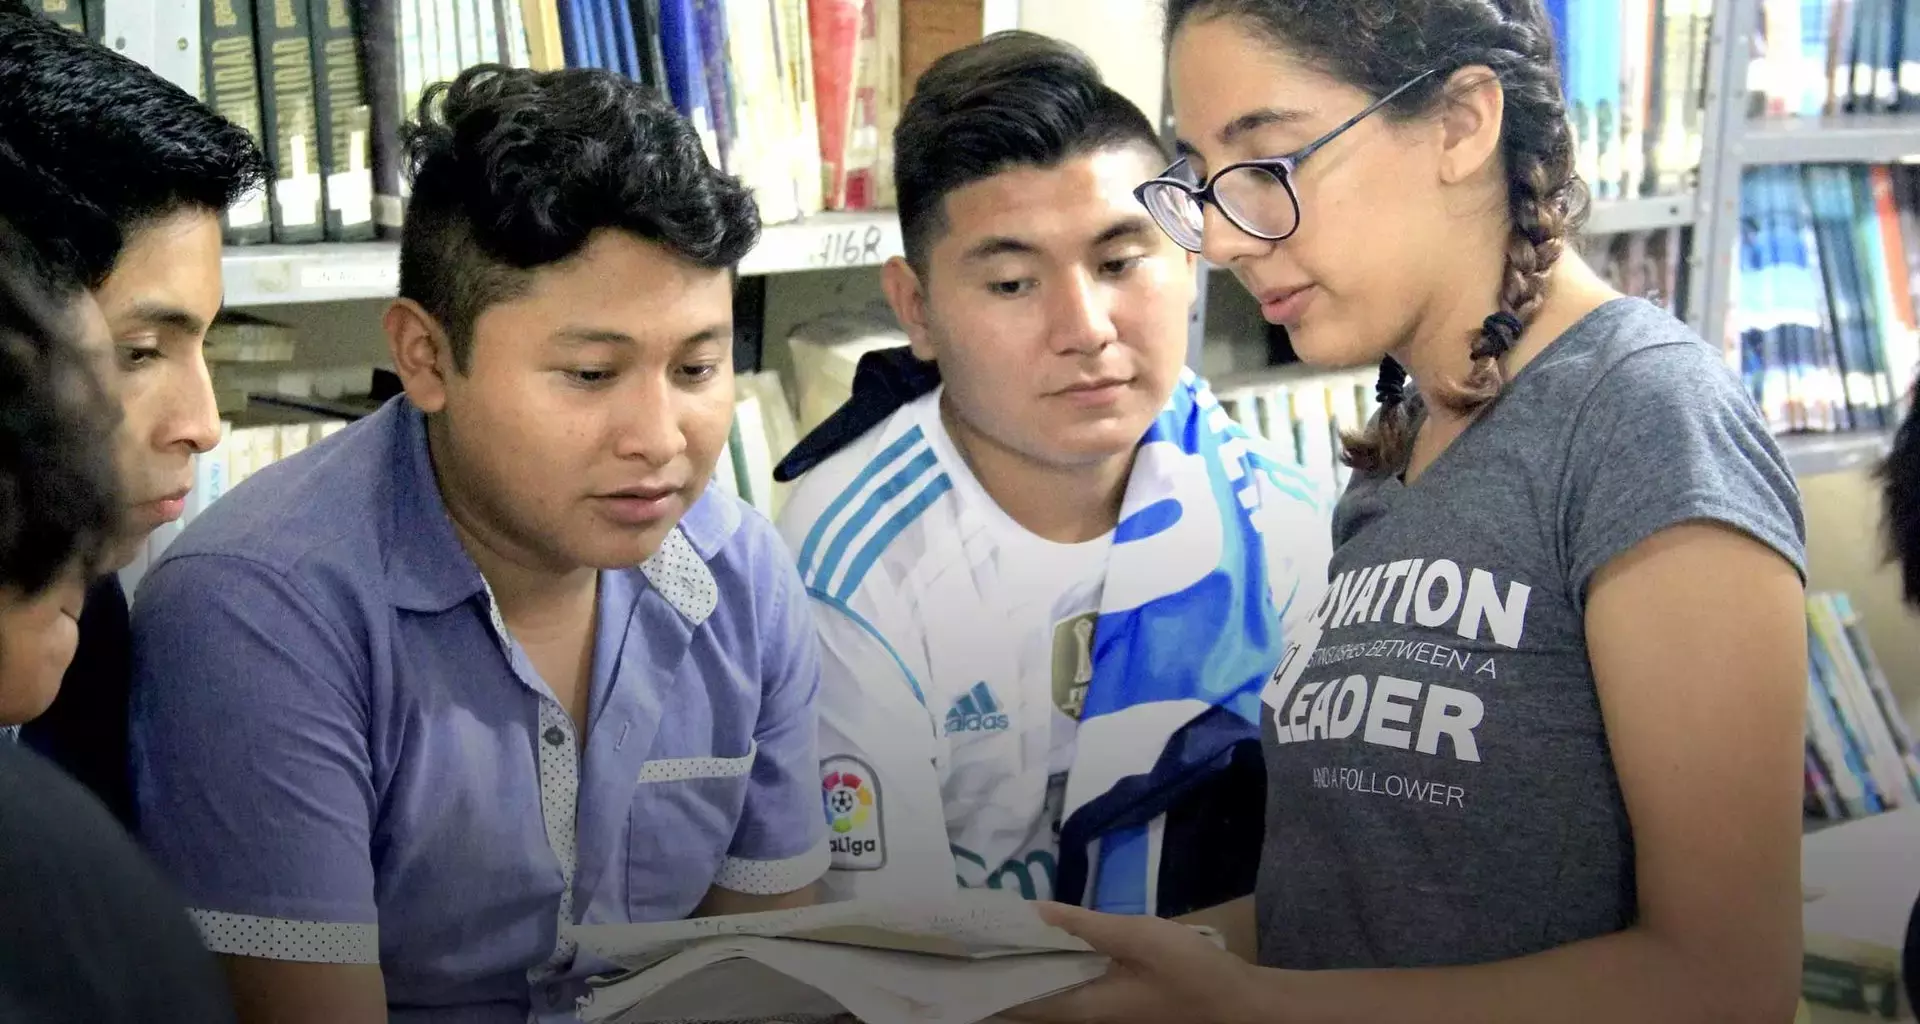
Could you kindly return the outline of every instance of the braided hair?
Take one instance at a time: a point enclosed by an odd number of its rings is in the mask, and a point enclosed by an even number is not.
[[[1449,100],[1444,93],[1452,71],[1476,65],[1492,69],[1505,95],[1500,148],[1506,170],[1510,229],[1498,304],[1469,343],[1469,371],[1459,381],[1421,381],[1418,395],[1406,394],[1406,371],[1390,358],[1383,360],[1376,392],[1381,408],[1362,433],[1343,436],[1346,463],[1364,471],[1393,471],[1403,466],[1411,450],[1419,402],[1430,401],[1462,414],[1491,404],[1505,385],[1501,362],[1543,303],[1548,276],[1586,213],[1587,190],[1574,171],[1574,147],[1559,79],[1552,26],[1540,0],[1173,0],[1167,0],[1168,37],[1192,19],[1236,18],[1280,47],[1377,98],[1425,71],[1436,72],[1401,95],[1383,111],[1397,119],[1417,118]]]

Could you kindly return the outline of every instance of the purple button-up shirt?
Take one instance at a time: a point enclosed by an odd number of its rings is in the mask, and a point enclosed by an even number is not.
[[[394,1022],[569,1020],[585,976],[607,966],[574,948],[560,925],[684,918],[712,885],[746,893],[779,894],[811,884],[826,868],[814,729],[819,653],[796,572],[772,526],[729,494],[710,488],[644,566],[601,574],[586,742],[499,621],[486,583],[456,538],[432,474],[422,415],[402,397],[325,443],[264,471],[208,509],[148,572],[136,601],[132,747],[141,839],[181,886],[212,950],[289,961],[381,964]]]

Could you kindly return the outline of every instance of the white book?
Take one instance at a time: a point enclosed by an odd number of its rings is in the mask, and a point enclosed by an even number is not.
[[[583,1021],[635,1024],[684,1019],[795,1019],[848,1012],[867,1024],[930,1024],[983,1020],[1014,1006],[1091,981],[1105,972],[1109,962],[1077,939],[1044,923],[1029,903],[993,890],[958,890],[952,897],[904,902],[853,899],[794,910],[656,924],[577,926],[566,930],[583,947],[629,972],[596,985],[581,1013]]]
[[[710,485],[737,496],[740,492],[735,476],[731,441],[723,445],[713,470]]]
[[[743,489],[748,494],[753,505],[770,519],[779,514],[774,496],[773,470],[775,461],[769,442],[768,431],[758,396],[750,393],[741,397],[736,403],[735,412],[739,444],[737,465],[744,465],[746,485]]]
[[[809,432],[850,398],[853,378],[860,357],[870,351],[907,345],[906,335],[888,313],[873,309],[856,311],[836,311],[797,326],[787,338],[794,368],[800,433]]]

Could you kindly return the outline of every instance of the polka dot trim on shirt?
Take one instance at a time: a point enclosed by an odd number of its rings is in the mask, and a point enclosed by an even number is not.
[[[553,977],[571,963],[578,945],[565,934],[574,917],[574,880],[577,867],[577,806],[579,783],[579,752],[572,720],[549,692],[540,694],[535,743],[537,750],[543,819],[550,846],[561,869],[563,882],[557,915],[559,931],[552,955],[542,964],[527,971],[530,982],[537,984]],[[515,646],[499,612],[491,587],[483,578],[490,621],[503,651],[518,670]]]
[[[554,952],[541,970],[548,973],[556,972],[571,961],[578,946],[563,933],[573,922],[573,883],[577,864],[576,821],[579,778],[578,751],[571,720],[555,701],[543,696],[540,705],[539,771],[543,815],[550,845],[561,867],[564,885],[560,895],[558,921],[561,931]],[[548,736],[557,730],[562,738],[560,743],[549,742]]]
[[[693,548],[680,529],[676,527],[667,536],[660,549],[640,566],[649,583],[696,627],[711,615],[718,603],[718,587],[707,564]]]
[[[201,931],[205,945],[211,952],[283,961],[336,964],[376,964],[380,962],[377,924],[308,922],[193,909],[189,913]]]
[[[669,758],[656,759],[645,762],[637,779],[637,783],[662,783],[703,779],[719,779],[740,777],[749,773],[757,754],[757,740],[747,755],[735,758],[707,757]]]
[[[827,872],[830,854],[825,840],[800,856],[784,860],[768,861],[729,857],[723,863],[712,884],[730,891],[752,895],[779,895],[794,892],[816,881]]]

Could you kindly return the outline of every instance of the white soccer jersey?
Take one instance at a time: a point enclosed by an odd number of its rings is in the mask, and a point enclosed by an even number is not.
[[[954,886],[1005,888],[1031,898],[1053,898],[1060,818],[1079,705],[1092,674],[1091,639],[1112,538],[1062,546],[1031,534],[1003,513],[974,478],[940,421],[938,390],[916,400],[807,473],[790,495],[779,521],[813,601],[825,658],[819,705],[823,804],[831,827],[832,868],[825,881],[831,897],[928,894]],[[1325,503],[1281,496],[1266,502],[1269,580],[1280,608],[1305,573],[1313,590],[1323,584],[1330,543]]]

